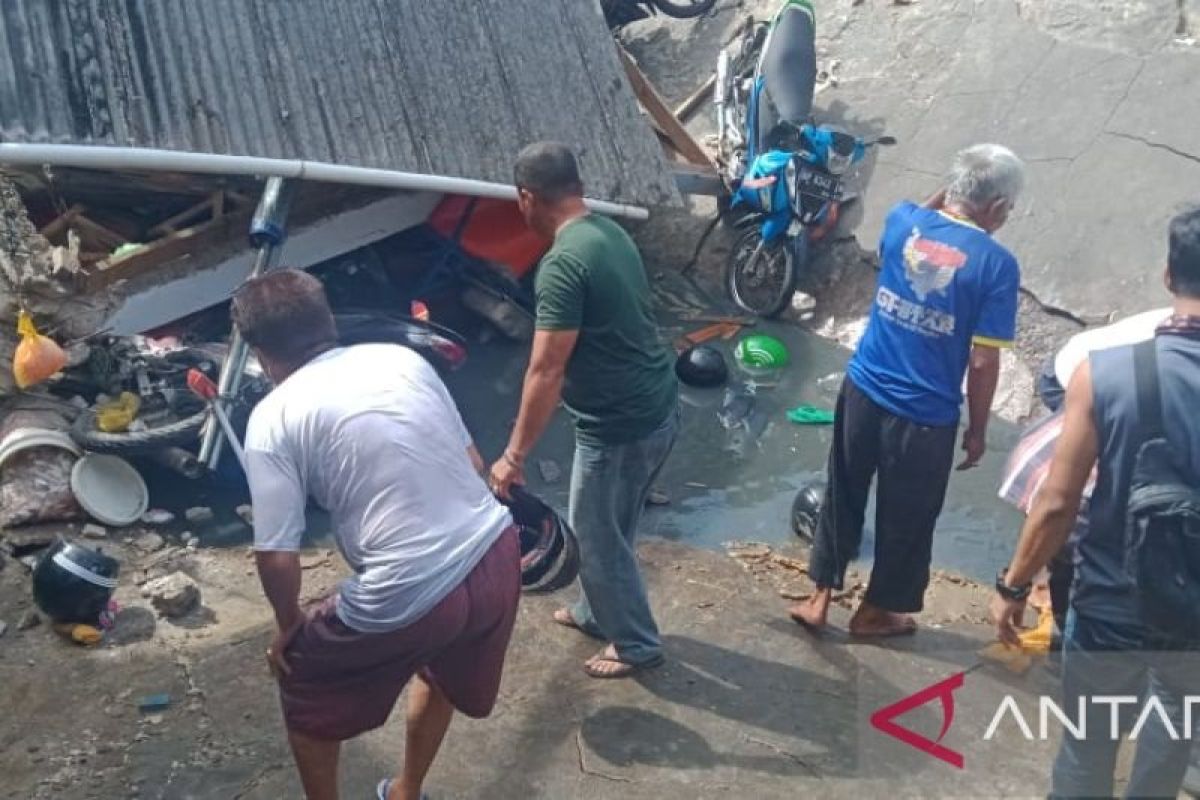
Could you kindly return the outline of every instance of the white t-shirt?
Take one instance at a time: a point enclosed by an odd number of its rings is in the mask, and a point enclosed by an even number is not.
[[[1086,360],[1091,352],[1136,343],[1150,339],[1154,334],[1156,328],[1172,314],[1172,309],[1168,307],[1139,313],[1102,327],[1082,332],[1072,337],[1055,356],[1054,369],[1056,378],[1064,389],[1068,386],[1075,369]]]
[[[512,520],[506,508],[493,497],[467,456],[471,440],[450,395],[432,367],[417,353],[399,345],[368,344],[329,351],[294,373],[257,406],[250,420],[245,446],[254,512],[255,549],[267,551],[297,551],[305,528],[305,506],[308,495],[331,514],[338,548],[355,573],[340,584],[336,610],[343,623],[360,632],[388,632],[415,622],[462,582]]]

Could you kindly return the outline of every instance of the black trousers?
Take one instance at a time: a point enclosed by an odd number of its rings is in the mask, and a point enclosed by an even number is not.
[[[889,413],[864,394],[849,378],[844,380],[837,403],[833,442],[829,457],[827,490],[815,536],[809,574],[820,587],[842,588],[847,564],[857,556],[862,536],[865,511],[872,482],[877,476],[875,561],[865,600],[871,604],[893,612],[913,612],[922,610],[924,592],[928,584],[933,532],[944,501],[957,440],[957,426],[929,427]]]

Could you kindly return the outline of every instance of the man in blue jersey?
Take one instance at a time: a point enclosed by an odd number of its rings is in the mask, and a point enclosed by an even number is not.
[[[1023,185],[1024,166],[1008,148],[984,143],[958,153],[948,185],[921,206],[907,201],[896,206],[887,218],[880,246],[881,272],[868,327],[850,363],[837,404],[834,437],[828,464],[828,487],[813,547],[810,574],[818,587],[812,598],[791,608],[792,619],[814,630],[824,627],[833,590],[841,589],[848,562],[857,556],[871,482],[878,478],[875,561],[866,595],[850,622],[850,633],[864,637],[912,633],[917,626],[910,614],[921,610],[928,581],[933,531],[942,506],[954,457],[965,371],[967,376],[968,424],[962,439],[962,470],[976,465],[984,453],[988,417],[999,374],[1000,351],[1014,341],[1020,275],[1016,259],[990,235],[1003,226]]]

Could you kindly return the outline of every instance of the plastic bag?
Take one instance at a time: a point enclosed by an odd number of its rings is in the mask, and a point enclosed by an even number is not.
[[[116,433],[128,430],[140,408],[140,397],[130,392],[122,392],[117,400],[101,405],[96,411],[96,427],[101,431],[107,433]]]
[[[44,381],[61,370],[67,364],[67,356],[61,347],[51,339],[39,333],[30,315],[22,310],[19,315],[17,329],[21,339],[15,350],[13,361],[13,374],[18,387],[23,389]]]

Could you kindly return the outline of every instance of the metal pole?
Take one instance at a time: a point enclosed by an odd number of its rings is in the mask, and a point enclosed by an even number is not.
[[[247,279],[257,277],[269,271],[274,265],[280,246],[286,238],[286,220],[291,201],[293,182],[277,177],[270,177],[267,182],[251,222],[249,236],[251,244],[257,248],[255,261]],[[229,351],[221,370],[218,383],[218,396],[213,402],[224,413],[228,404],[236,398],[249,354],[248,348],[237,329],[231,331]],[[216,470],[222,452],[223,438],[222,427],[210,420],[204,429],[199,456],[199,460],[211,470]]]

